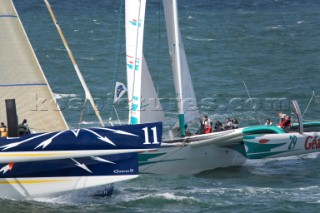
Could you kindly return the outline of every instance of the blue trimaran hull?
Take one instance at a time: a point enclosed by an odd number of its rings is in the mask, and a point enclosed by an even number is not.
[[[23,136],[16,138],[0,138],[0,195],[3,197],[33,197],[47,195],[54,193],[90,187],[107,184],[135,177],[138,175],[138,156],[137,152],[158,148],[160,145],[162,133],[162,123],[158,122],[138,125],[128,125],[104,128],[93,128],[72,130],[57,132],[32,134]]]

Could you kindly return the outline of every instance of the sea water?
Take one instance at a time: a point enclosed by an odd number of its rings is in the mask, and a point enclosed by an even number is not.
[[[320,107],[317,103],[320,92],[320,0],[267,0],[263,1],[249,0],[198,0],[178,0],[180,27],[196,95],[202,113],[207,114],[213,121],[236,117],[240,126],[253,125],[264,123],[266,118],[270,118],[275,125],[278,121],[277,114],[279,110],[290,115],[290,100],[298,100],[303,114],[309,103],[308,109],[303,116],[305,120],[320,119]],[[88,197],[77,192],[30,201],[0,200],[1,212],[320,212],[320,159],[318,153],[303,156],[268,160],[249,160],[244,166],[217,169],[190,176],[160,175],[142,175],[136,179],[116,184],[114,194],[110,197],[96,198]],[[51,0],[52,7],[69,43],[77,62],[105,120],[111,117],[114,122],[118,120],[111,106],[115,81],[126,82],[124,14],[124,1],[116,0],[71,0],[65,1]],[[14,0],[23,24],[42,67],[67,121],[71,128],[78,128],[83,101],[84,93],[43,1],[33,0]],[[160,0],[152,0],[147,3],[144,52],[150,71],[163,106],[166,110],[165,130],[169,129],[177,120],[175,96],[167,44],[163,9]],[[91,108],[87,107],[83,111],[82,127],[100,125]],[[121,121],[126,122],[128,113],[125,100],[116,105]],[[313,89],[316,96],[309,105]]]

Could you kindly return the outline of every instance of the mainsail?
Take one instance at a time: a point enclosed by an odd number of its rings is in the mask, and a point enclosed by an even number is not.
[[[173,7],[173,0],[163,0],[168,40],[169,51],[171,60],[174,80],[176,93],[177,93],[178,105],[178,112],[183,108],[182,113],[184,113],[184,119],[185,123],[190,122],[199,117],[199,111],[197,107],[197,102],[190,74],[187,58],[185,52],[183,43],[180,31],[173,20],[175,15],[177,15],[177,11]],[[177,55],[175,37],[175,31],[178,32],[177,41],[180,53],[177,58]],[[181,77],[181,84],[179,84],[179,74]],[[180,68],[178,68],[177,63],[180,62]],[[182,101],[182,104],[178,103]]]
[[[140,123],[141,92],[142,61],[143,41],[144,24],[145,12],[146,0],[126,0],[125,8],[126,16],[125,22],[126,30],[126,42],[127,64],[127,81],[128,91],[129,113],[129,123],[134,124]]]
[[[126,41],[127,63],[127,78],[129,109],[129,123],[134,124],[151,122],[156,121],[164,121],[164,115],[156,92],[143,54],[143,44],[144,24],[146,1],[144,0],[126,0]]]
[[[54,98],[51,90],[25,32],[18,15],[11,0],[0,0],[0,77],[0,120],[6,122],[5,99],[15,99],[16,101],[18,118],[21,122],[24,118],[28,119],[29,126],[33,131],[40,132],[62,130],[68,129],[66,122]]]

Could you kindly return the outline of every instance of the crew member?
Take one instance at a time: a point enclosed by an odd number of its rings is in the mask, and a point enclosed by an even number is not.
[[[8,130],[4,123],[5,122],[1,122],[0,129],[1,137],[7,137],[8,135]]]
[[[207,134],[212,132],[212,121],[207,117],[209,116],[205,115],[203,120],[204,134]]]

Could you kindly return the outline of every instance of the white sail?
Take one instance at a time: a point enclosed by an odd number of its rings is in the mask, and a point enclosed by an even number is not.
[[[145,12],[146,0],[126,0],[125,8],[126,16],[126,42],[127,64],[127,78],[129,110],[129,123],[134,124],[140,123],[141,94],[142,63],[143,40],[144,24]]]
[[[31,45],[28,39],[17,13],[11,0],[0,0],[0,77],[0,120],[6,122],[5,99],[16,99],[18,119],[21,121],[26,118],[32,130],[37,132],[63,130],[68,128],[64,118],[54,98],[50,88],[41,68]]]
[[[145,58],[143,56],[142,65],[142,75],[141,96],[141,106],[140,119],[140,123],[144,123],[160,121],[164,121],[165,119],[164,113],[160,102],[156,91],[150,74],[147,65]]]
[[[178,63],[175,50],[176,46],[175,42],[174,17],[175,12],[173,8],[173,4],[172,0],[163,0],[164,9],[165,15],[166,25],[170,58],[172,65],[173,74],[175,86],[176,93],[178,94],[178,101],[183,101],[183,104],[181,106],[178,102],[178,112],[179,112],[181,107],[183,108],[184,118],[185,124],[195,119],[200,117],[195,94],[189,69],[187,58],[185,52],[180,30],[178,28],[178,36],[180,51],[180,70],[177,69],[177,63]],[[181,89],[179,83],[179,78],[178,76],[180,72],[181,78]]]

